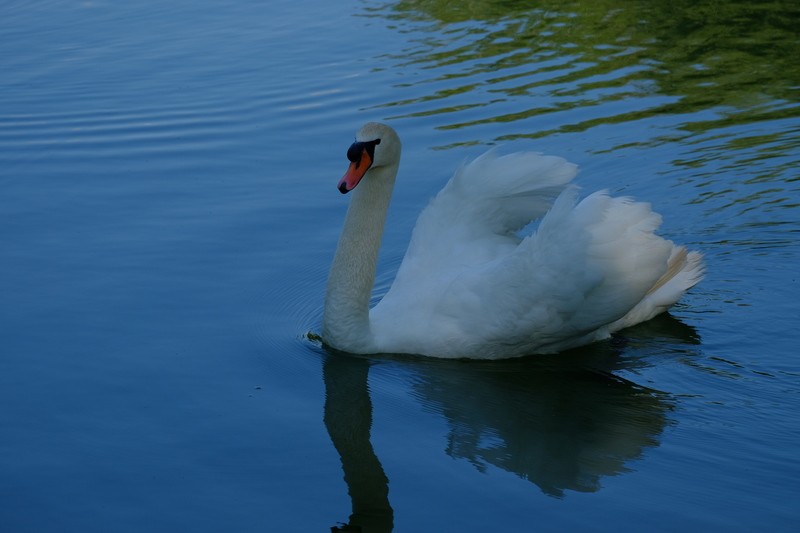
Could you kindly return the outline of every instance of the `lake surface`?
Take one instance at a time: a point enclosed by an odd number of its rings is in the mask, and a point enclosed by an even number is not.
[[[7,532],[326,531],[349,523],[366,531],[796,531],[800,524],[800,357],[798,353],[800,230],[800,5],[795,1],[751,2],[497,1],[411,1],[133,2],[21,0],[0,7],[0,530]],[[665,219],[660,234],[706,254],[708,276],[668,314],[581,350],[496,363],[329,354],[306,335],[319,329],[327,272],[348,200],[336,191],[356,128],[374,118],[392,123],[404,140],[404,155],[380,260],[376,298],[387,291],[418,213],[461,163],[492,146],[560,155],[582,166],[577,182],[586,193],[599,188],[649,201]]]

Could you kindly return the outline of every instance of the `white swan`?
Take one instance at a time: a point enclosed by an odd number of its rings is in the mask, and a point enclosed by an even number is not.
[[[354,190],[329,276],[323,319],[322,342],[336,349],[353,353],[410,353],[437,357],[495,359],[559,351],[608,337],[613,332],[649,319],[666,310],[703,277],[702,257],[654,234],[662,219],[646,204],[597,192],[577,202],[577,187],[568,184],[577,172],[576,166],[557,157],[521,152],[499,157],[491,151],[461,168],[419,216],[407,251],[389,292],[370,310],[369,306],[384,223],[400,160],[401,143],[394,129],[373,121],[362,126],[347,154],[352,164],[338,185],[342,194]],[[535,219],[541,219],[535,233],[522,239],[516,232]]]

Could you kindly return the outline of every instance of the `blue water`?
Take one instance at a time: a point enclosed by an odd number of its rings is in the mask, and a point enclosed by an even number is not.
[[[326,531],[349,522],[365,531],[753,531],[791,531],[799,528],[800,381],[797,266],[800,262],[800,15],[796,2],[468,2],[280,1],[270,2],[68,2],[23,0],[0,9],[0,531]],[[326,276],[348,198],[335,191],[356,127],[372,118],[390,122],[404,138],[404,155],[380,260],[376,297],[386,291],[405,249],[416,215],[460,163],[495,145],[562,155],[581,166],[578,185],[648,200],[663,217],[662,235],[705,253],[709,274],[671,313],[582,350],[491,364],[329,354],[306,335],[319,327]]]

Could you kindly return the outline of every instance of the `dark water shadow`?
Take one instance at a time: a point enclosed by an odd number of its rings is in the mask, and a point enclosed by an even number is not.
[[[696,330],[667,315],[627,331],[610,341],[553,356],[538,356],[506,361],[457,361],[401,356],[362,357],[330,352],[323,357],[323,373],[326,390],[324,421],[332,442],[340,456],[353,509],[347,524],[333,527],[331,531],[392,532],[394,515],[389,498],[389,480],[371,443],[372,404],[368,382],[370,368],[376,365],[398,365],[407,374],[411,369],[410,390],[426,410],[442,415],[449,428],[445,451],[450,457],[467,460],[481,472],[496,467],[528,480],[550,497],[563,498],[567,491],[596,492],[602,488],[601,479],[632,471],[631,463],[642,458],[648,449],[658,447],[663,429],[672,423],[669,415],[675,404],[670,394],[639,385],[613,373],[653,364],[630,347],[648,339],[653,343],[664,343],[685,354],[700,342]]]

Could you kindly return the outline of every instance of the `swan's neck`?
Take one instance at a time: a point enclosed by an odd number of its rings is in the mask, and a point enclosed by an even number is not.
[[[391,195],[399,165],[372,168],[353,193],[329,275],[323,320],[323,340],[335,348],[351,352],[365,353],[371,351],[372,341],[369,322],[369,304],[375,277],[378,254]]]

